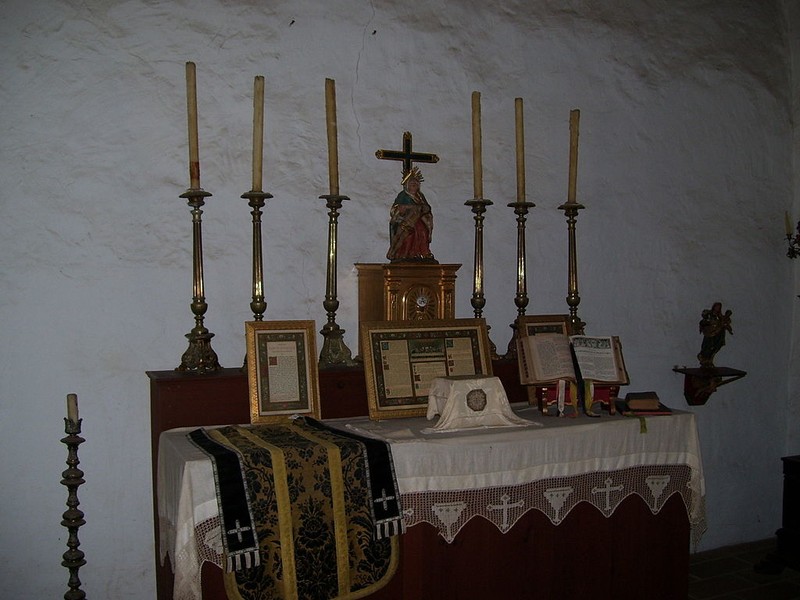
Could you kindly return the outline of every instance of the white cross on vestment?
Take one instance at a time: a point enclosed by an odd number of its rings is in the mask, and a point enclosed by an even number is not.
[[[391,500],[396,500],[395,496],[386,496],[386,490],[382,488],[382,493],[381,497],[374,499],[373,502],[377,504],[382,503],[384,511],[388,509],[388,502]]]
[[[235,528],[231,529],[226,532],[229,535],[235,534],[239,542],[243,542],[242,533],[250,530],[252,528],[248,526],[242,527],[238,518],[235,522]]]

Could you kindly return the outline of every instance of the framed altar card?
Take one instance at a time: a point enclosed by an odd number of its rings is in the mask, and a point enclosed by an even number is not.
[[[272,423],[285,420],[292,415],[305,415],[319,418],[320,414],[315,324],[313,320],[301,321],[257,321],[245,322],[248,379],[250,402],[250,422],[254,424]]]
[[[524,336],[528,336],[547,333],[555,333],[568,335],[568,315],[564,314],[560,315],[533,315],[529,316],[525,315],[519,317],[517,325],[520,335]]]
[[[453,319],[448,320],[380,321],[362,322],[360,331],[370,418],[374,420],[423,416],[427,413],[428,393],[432,380],[438,377],[465,375],[492,375],[487,326],[484,319]]]

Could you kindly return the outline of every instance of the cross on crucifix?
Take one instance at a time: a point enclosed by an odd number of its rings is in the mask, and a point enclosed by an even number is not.
[[[378,150],[374,153],[378,159],[402,161],[403,165],[402,177],[404,177],[411,171],[413,162],[430,163],[434,163],[438,162],[439,158],[436,154],[417,152],[412,152],[412,134],[406,130],[403,134],[402,150]]]
[[[239,542],[243,541],[242,533],[252,530],[249,526],[242,527],[238,518],[235,522],[235,528],[231,529],[226,532],[229,536],[235,534],[237,537]]]

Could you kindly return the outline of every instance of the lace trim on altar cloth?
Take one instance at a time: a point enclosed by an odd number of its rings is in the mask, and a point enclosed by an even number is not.
[[[176,552],[176,556],[170,556],[172,563],[172,570],[175,575],[175,579],[173,587],[173,600],[197,600],[202,598],[201,585],[201,567],[204,562],[210,562],[223,569],[226,563],[221,535],[221,519],[217,516],[198,523],[194,528],[194,539],[182,544]],[[159,531],[170,531],[168,523],[164,519],[160,519]],[[162,547],[161,554],[161,561],[163,565],[166,552]]]
[[[694,548],[706,530],[705,502],[701,492],[691,488],[691,468],[686,465],[648,465],[609,471],[545,479],[523,484],[482,489],[409,493],[401,496],[405,529],[424,522],[434,525],[447,543],[452,543],[461,529],[473,518],[482,517],[495,525],[502,534],[508,532],[524,514],[531,510],[539,510],[555,525],[561,523],[578,503],[586,501],[608,518],[627,497],[638,494],[655,516],[673,494],[679,494],[686,508],[691,530],[691,541]],[[221,567],[225,564],[218,516],[196,524],[194,541],[181,546],[173,560],[173,572],[186,574],[182,580],[175,579],[174,600],[194,600],[201,598],[200,577],[202,562],[209,561]],[[168,523],[161,522],[161,531],[167,531]]]
[[[412,493],[402,495],[405,522],[407,527],[426,522],[436,527],[447,543],[452,543],[460,530],[474,517],[483,517],[505,534],[529,510],[538,510],[545,514],[554,525],[558,525],[579,502],[589,502],[606,517],[610,517],[622,501],[632,495],[639,495],[656,515],[673,494],[680,494],[686,507],[691,527],[692,542],[695,547],[706,530],[704,499],[698,491],[691,489],[691,469],[684,465],[666,465],[662,466],[640,466],[607,472],[598,472],[573,476],[551,478],[523,484],[482,489]]]

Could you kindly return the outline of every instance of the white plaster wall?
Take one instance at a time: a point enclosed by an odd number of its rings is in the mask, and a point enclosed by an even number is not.
[[[800,447],[800,300],[796,300],[793,304],[792,351],[791,349],[788,388],[789,388],[789,398],[787,414],[789,426],[787,447],[795,450]],[[795,124],[800,121],[800,4],[789,1],[786,5],[787,21],[789,25],[789,44],[791,51],[792,89],[792,120]],[[793,128],[793,174],[794,178],[793,191],[794,200],[792,214],[792,223],[796,225],[800,217],[800,186],[798,186],[798,174],[800,174],[800,128]],[[794,294],[800,299],[800,261],[794,260]]]
[[[201,185],[213,194],[203,212],[207,324],[223,366],[238,366],[244,354],[243,322],[250,317],[250,214],[240,195],[249,189],[253,75],[266,75],[265,189],[272,193],[264,218],[267,319],[315,319],[324,324],[327,211],[318,196],[327,192],[323,79],[337,80],[341,191],[350,197],[339,218],[339,313],[349,347],[356,348],[356,280],[351,264],[384,260],[388,207],[398,188],[399,164],[375,160],[376,148],[398,148],[403,130],[413,131],[415,149],[440,154],[438,165],[422,165],[437,221],[433,249],[440,262],[461,262],[456,316],[471,317],[473,220],[464,201],[472,197],[470,93],[482,91],[485,195],[494,201],[485,221],[487,319],[499,349],[506,347],[515,313],[515,218],[506,204],[514,200],[513,99],[525,98],[528,199],[538,204],[527,220],[529,314],[566,312],[566,224],[557,207],[566,197],[569,109],[581,108],[578,198],[587,206],[578,219],[580,313],[589,333],[621,335],[634,390],[655,389],[675,408],[687,408],[673,364],[694,365],[700,312],[717,299],[733,311],[734,333],[716,363],[748,371],[746,378],[721,389],[697,413],[705,461],[709,528],[700,549],[769,537],[780,524],[781,457],[798,451],[797,368],[797,266],[784,257],[783,213],[800,209],[793,181],[793,97],[790,48],[797,57],[797,8],[777,1],[640,2],[423,0],[415,3],[215,0],[183,1],[7,0],[0,5],[0,439],[3,510],[0,515],[0,583],[9,598],[52,598],[66,591],[67,572],[59,566],[67,535],[59,520],[65,509],[63,423],[65,394],[78,393],[85,439],[79,456],[87,478],[79,493],[88,523],[79,532],[88,563],[80,574],[90,598],[140,599],[154,597],[147,371],[177,367],[191,326],[191,221],[188,207],[178,197],[188,185],[184,69],[187,59],[198,63]]]

